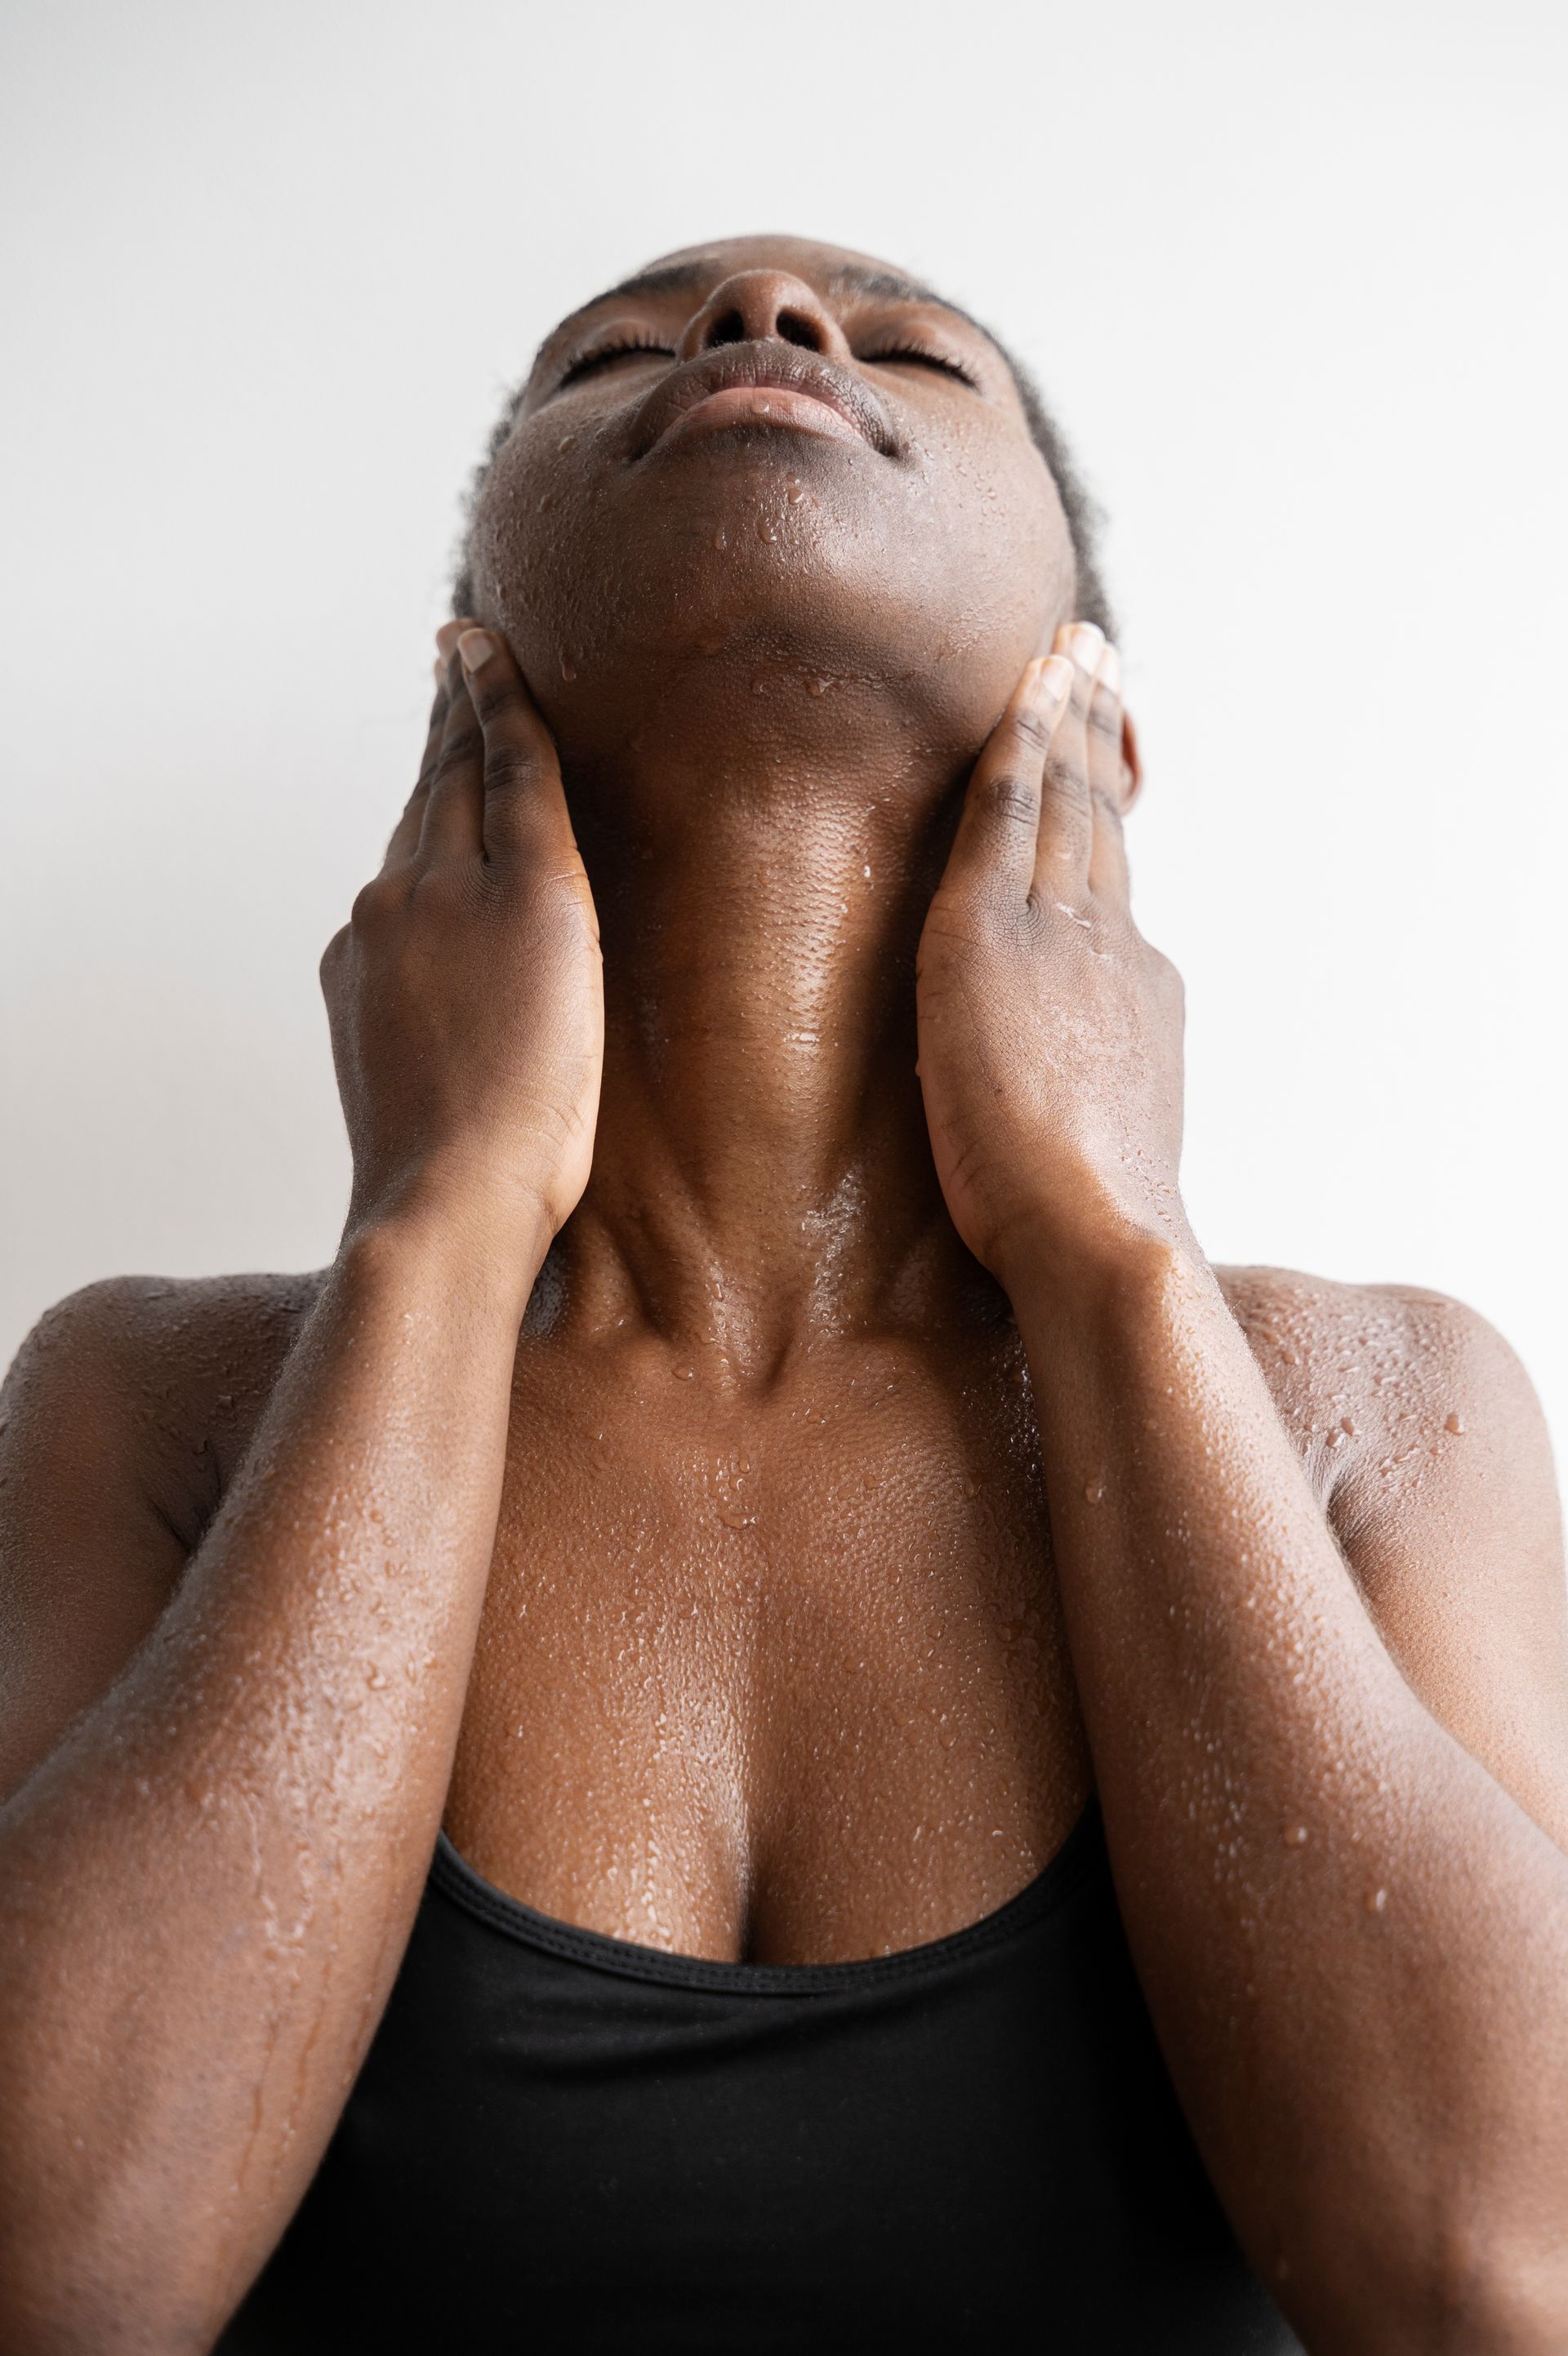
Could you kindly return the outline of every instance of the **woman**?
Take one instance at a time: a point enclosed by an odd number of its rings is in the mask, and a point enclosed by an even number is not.
[[[1003,352],[964,316],[860,256],[779,237],[695,249],[586,306],[549,338],[479,484],[421,780],[323,970],[356,1175],[341,1250],[322,1276],[92,1286],[44,1321],[14,1371],[6,1435],[1,2343],[18,2356],[91,2350],[783,2349],[1015,2342],[1074,2351],[1558,2351],[1567,2342],[1568,1647],[1548,1451],[1523,1374],[1480,1320],[1436,1294],[1208,1266],[1178,1194],[1180,988],[1129,918],[1121,822],[1139,778],[1074,495]]]

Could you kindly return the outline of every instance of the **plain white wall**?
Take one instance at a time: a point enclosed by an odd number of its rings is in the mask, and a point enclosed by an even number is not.
[[[101,1273],[318,1265],[333,1250],[348,1172],[316,985],[316,958],[379,855],[413,772],[459,492],[503,391],[558,313],[661,248],[746,228],[798,228],[909,263],[1001,328],[1034,363],[1112,519],[1108,564],[1151,782],[1133,838],[1140,916],[1190,987],[1188,1198],[1211,1253],[1455,1290],[1510,1334],[1568,1435],[1561,1218],[1565,545],[1563,105],[1568,14],[1552,5],[595,5],[269,0],[265,7],[13,0],[2,56],[5,380],[4,1276],[0,1355],[51,1299]]]

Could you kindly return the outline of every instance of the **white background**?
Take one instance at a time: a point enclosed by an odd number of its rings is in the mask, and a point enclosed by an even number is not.
[[[1527,3],[1059,5],[519,5],[12,0],[0,69],[4,212],[5,916],[1,1357],[46,1303],[98,1274],[318,1265],[333,1252],[348,1173],[314,969],[412,782],[460,489],[504,391],[557,314],[663,248],[748,229],[795,230],[886,253],[997,325],[1033,363],[1112,519],[1108,568],[1151,781],[1133,839],[1141,917],[1189,981],[1188,1199],[1210,1253],[1455,1291],[1510,1335],[1568,1435],[1561,1133],[1568,518],[1563,283],[1565,10]]]

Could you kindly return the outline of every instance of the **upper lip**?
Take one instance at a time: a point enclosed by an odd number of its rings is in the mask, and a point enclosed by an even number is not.
[[[848,370],[800,347],[769,338],[724,346],[671,371],[645,399],[632,424],[631,455],[643,457],[682,414],[716,391],[737,386],[774,387],[796,391],[821,401],[839,412],[872,446],[885,455],[893,455],[897,442],[886,412],[874,393]]]

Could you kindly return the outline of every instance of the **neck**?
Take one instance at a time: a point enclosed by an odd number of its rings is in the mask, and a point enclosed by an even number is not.
[[[813,1340],[946,1323],[985,1285],[950,1226],[934,1173],[916,1068],[914,961],[920,927],[941,868],[966,766],[888,728],[868,755],[864,739],[836,754],[776,748],[689,761],[673,750],[568,777],[568,792],[601,920],[607,1044],[591,1182],[557,1248],[574,1328],[657,1334],[693,1373],[721,1389],[765,1377]]]

